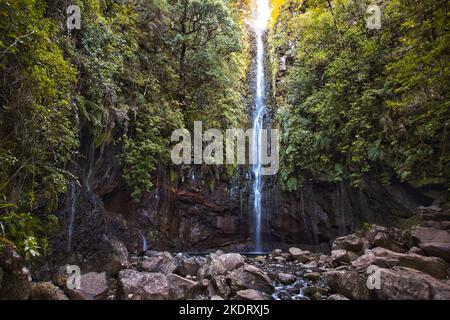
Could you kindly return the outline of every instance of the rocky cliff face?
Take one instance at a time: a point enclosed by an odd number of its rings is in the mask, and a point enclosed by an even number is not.
[[[92,260],[98,260],[95,253],[101,251],[103,255],[117,255],[110,243],[121,242],[123,249],[133,253],[143,250],[145,245],[153,249],[197,252],[220,249],[231,251],[247,251],[251,249],[252,235],[252,223],[250,181],[244,174],[239,182],[216,182],[214,188],[204,185],[201,174],[180,185],[172,184],[162,173],[158,180],[158,187],[146,195],[140,205],[135,204],[125,188],[117,187],[111,192],[101,195],[90,192],[80,187],[76,191],[75,207],[71,206],[74,199],[68,198],[66,208],[61,212],[65,225],[57,240],[57,249],[63,256],[82,251],[84,258],[92,256]],[[267,183],[264,200],[263,227],[263,240],[266,251],[277,247],[286,248],[291,245],[301,245],[327,250],[332,240],[338,237],[362,228],[365,223],[376,223],[386,225],[397,225],[406,223],[414,217],[416,207],[430,205],[431,199],[401,184],[383,187],[373,180],[367,179],[362,190],[355,189],[344,183],[338,185],[322,184],[309,184],[296,193],[284,193],[280,191],[275,181]],[[71,227],[71,240],[67,239]]]

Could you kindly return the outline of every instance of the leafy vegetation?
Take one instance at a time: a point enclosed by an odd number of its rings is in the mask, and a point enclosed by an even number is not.
[[[48,248],[47,238],[55,222],[53,213],[64,205],[61,195],[67,192],[69,182],[93,189],[95,172],[102,170],[104,155],[110,151],[122,166],[122,177],[137,200],[152,187],[152,179],[157,169],[170,167],[170,133],[177,128],[190,128],[194,120],[203,120],[208,126],[219,127],[238,124],[244,117],[243,97],[248,55],[244,19],[248,5],[246,1],[230,0],[136,0],[124,2],[96,0],[76,0],[71,3],[81,8],[81,30],[66,30],[66,2],[38,0],[0,0],[0,74],[2,83],[0,87],[0,223],[2,235],[14,241],[28,255],[35,256]]]
[[[111,160],[120,170],[122,182],[138,202],[151,189],[158,169],[167,172],[173,182],[193,168],[174,168],[170,162],[171,132],[178,128],[192,129],[194,121],[203,121],[203,129],[214,128],[247,127],[247,77],[249,73],[252,39],[247,29],[250,0],[133,0],[129,1],[73,0],[81,9],[81,30],[66,30],[66,0],[0,0],[0,236],[15,242],[29,258],[51,250],[48,239],[61,223],[56,214],[64,207],[69,184],[83,186],[89,191],[95,190],[95,178]],[[398,179],[418,186],[430,184],[450,185],[449,125],[449,33],[448,26],[449,4],[445,1],[393,0],[382,2],[382,30],[366,29],[367,0],[274,0],[270,36],[274,96],[279,109],[276,120],[283,131],[281,180],[286,190],[295,191],[307,180],[338,182],[346,179],[359,186],[364,175],[378,175],[386,184]],[[233,177],[235,167],[227,166],[202,169],[205,186],[213,189],[218,179]]]
[[[448,94],[450,70],[449,62],[448,2],[435,0],[425,2],[412,0],[403,1],[391,0],[382,5],[382,27],[379,31],[366,28],[366,10],[371,1],[356,1],[290,0],[282,2],[271,36],[274,65],[274,75],[279,75],[275,82],[277,104],[281,108],[277,118],[283,127],[282,167],[281,178],[286,189],[294,190],[306,180],[323,180],[333,182],[345,179],[350,181],[356,186],[360,185],[364,175],[378,175],[387,183],[394,180],[408,182],[416,186],[439,183],[450,187],[450,156],[448,147],[450,119]],[[282,58],[287,60],[287,71],[281,70],[281,76],[278,61]]]

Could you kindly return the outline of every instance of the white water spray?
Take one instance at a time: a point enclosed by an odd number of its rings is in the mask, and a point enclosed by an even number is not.
[[[256,160],[253,169],[254,176],[253,189],[254,198],[253,209],[255,241],[255,251],[259,252],[262,250],[261,237],[262,193],[263,189],[262,176],[261,172],[262,168],[262,151],[261,141],[265,108],[264,98],[265,94],[264,48],[263,39],[271,13],[269,4],[269,0],[256,0],[256,18],[254,22],[254,27],[256,42],[256,83],[255,106],[253,116],[253,156]]]

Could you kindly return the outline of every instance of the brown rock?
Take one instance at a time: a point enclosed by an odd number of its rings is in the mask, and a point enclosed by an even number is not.
[[[32,300],[68,300],[68,299],[62,290],[54,285],[50,282],[40,282],[36,283],[31,283],[31,291],[29,299]]]
[[[271,300],[271,296],[266,293],[262,292],[252,289],[249,289],[245,290],[241,290],[236,293],[236,299],[239,300]]]
[[[282,254],[282,250],[280,249],[274,249],[272,252],[272,256],[274,257],[279,256]]]
[[[308,251],[302,251],[301,249],[293,247],[290,247],[288,251],[292,258],[302,263],[305,263],[309,261],[311,253]]]
[[[415,228],[412,232],[412,238],[421,243],[434,242],[438,242],[449,243],[450,241],[450,232],[446,230],[437,229],[433,228],[429,228],[417,227],[419,228]]]
[[[426,273],[438,278],[443,279],[447,277],[448,264],[440,258],[423,256],[412,253],[403,254],[391,251],[384,248],[376,248],[369,251],[364,255],[359,258],[352,263],[352,267],[359,271],[364,272],[369,266],[373,264],[383,268],[391,268],[395,266],[401,266],[415,269]]]
[[[411,247],[409,251],[408,252],[408,253],[412,253],[420,255],[426,255],[424,251],[421,249],[417,247],[413,246],[414,247]]]
[[[89,272],[91,273],[82,274],[80,277],[80,289],[67,289],[69,297],[73,300],[101,300],[106,298],[108,289],[108,283],[105,271],[104,273]]]
[[[309,279],[307,280],[315,281],[319,279],[320,279],[321,275],[319,272],[310,272],[312,273],[308,273],[304,274],[304,278]]]
[[[277,276],[277,277],[281,284],[288,285],[294,283],[297,279],[295,275],[284,273],[279,273]]]
[[[188,275],[193,276],[195,276],[200,268],[206,263],[206,259],[203,257],[189,257],[189,258],[182,260],[176,270],[176,273],[184,277]]]
[[[314,286],[310,286],[303,289],[303,293],[307,296],[311,297],[315,295],[317,293],[321,296],[327,294],[329,290],[325,288]]]
[[[427,242],[425,243],[420,243],[419,245],[422,250],[427,254],[431,256],[434,256],[439,257],[447,261],[448,262],[450,262],[450,243],[440,242]]]
[[[424,250],[428,255],[440,257],[450,263],[450,232],[447,230],[443,230],[432,228],[426,228],[420,227],[412,230],[412,236],[415,241],[418,242],[420,248]]]
[[[169,283],[169,295],[170,299],[177,300],[183,300],[195,297],[195,296],[199,291],[199,287],[198,283],[175,274],[170,274],[166,277]]]
[[[331,254],[331,258],[333,265],[337,266],[345,264],[350,264],[351,260],[349,256],[347,251],[342,249],[337,249],[339,250],[332,250]]]
[[[450,285],[444,281],[439,281],[429,275],[413,269],[402,267],[395,267],[392,269],[379,269],[380,279],[380,290],[375,290],[377,297],[381,299],[398,300],[408,300],[412,299],[427,300],[431,299],[446,300],[450,299]]]
[[[108,265],[108,270],[113,274],[115,274],[121,270],[126,268],[129,266],[128,255],[128,251],[124,243],[114,238],[109,240],[109,244],[110,244],[112,249],[110,253],[109,253],[107,257]]]
[[[348,251],[357,252],[361,251],[363,248],[363,242],[361,238],[354,234],[350,234],[350,235],[343,237],[338,238],[334,241],[332,246],[332,250],[336,250],[341,249]]]
[[[129,269],[119,272],[118,293],[118,298],[126,300],[165,300],[169,298],[169,283],[167,278],[164,274],[160,273],[139,272],[134,270]]]
[[[141,266],[141,270],[146,272],[157,273],[162,273],[166,275],[173,273],[177,268],[177,266],[172,255],[167,252],[162,252],[154,256],[147,258],[142,262]]]
[[[396,228],[390,228],[374,225],[367,235],[366,238],[371,248],[376,247],[382,247],[388,249],[392,251],[403,253],[407,251],[403,244],[403,232]]]
[[[227,276],[227,283],[229,283],[231,288],[234,292],[247,289],[252,289],[260,291],[271,294],[274,290],[272,282],[266,273],[255,267],[250,265],[245,265],[239,268],[232,271]]]
[[[334,294],[330,295],[327,299],[328,300],[350,300],[344,296],[340,294]]]
[[[327,283],[333,291],[343,295],[352,299],[365,300],[369,299],[369,291],[367,287],[367,281],[364,275],[358,273],[354,271],[341,270],[343,271],[331,271],[323,273],[324,278],[326,279]]]
[[[265,262],[265,257],[263,256],[258,256],[255,258],[255,262],[256,261],[262,264]]]
[[[231,288],[228,286],[225,275],[220,275],[215,277],[210,281],[213,287],[213,288],[217,295],[221,296],[223,298],[228,298],[231,294]]]
[[[0,299],[13,300],[25,300],[29,298],[31,287],[29,280],[30,276],[28,269],[25,268],[23,259],[18,254],[14,244],[0,237]]]
[[[230,271],[240,267],[244,265],[245,261],[242,255],[234,253],[227,254],[223,254],[219,256],[215,255],[211,255],[207,260],[206,264],[199,269],[197,273],[197,277],[200,281],[205,278],[210,279],[214,277],[219,275],[223,275]]]

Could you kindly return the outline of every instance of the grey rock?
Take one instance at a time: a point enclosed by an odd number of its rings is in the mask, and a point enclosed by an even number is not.
[[[168,279],[164,274],[160,273],[139,272],[135,270],[128,269],[119,272],[118,292],[117,293],[119,299],[130,300],[164,300],[169,299],[169,294],[170,288]]]
[[[67,289],[69,297],[73,300],[101,300],[106,298],[108,289],[108,284],[107,277],[105,272],[101,273],[92,272],[83,274],[80,277],[80,289]]]
[[[271,296],[266,293],[262,292],[252,289],[249,289],[245,290],[241,290],[236,293],[236,299],[239,300],[271,300]]]

